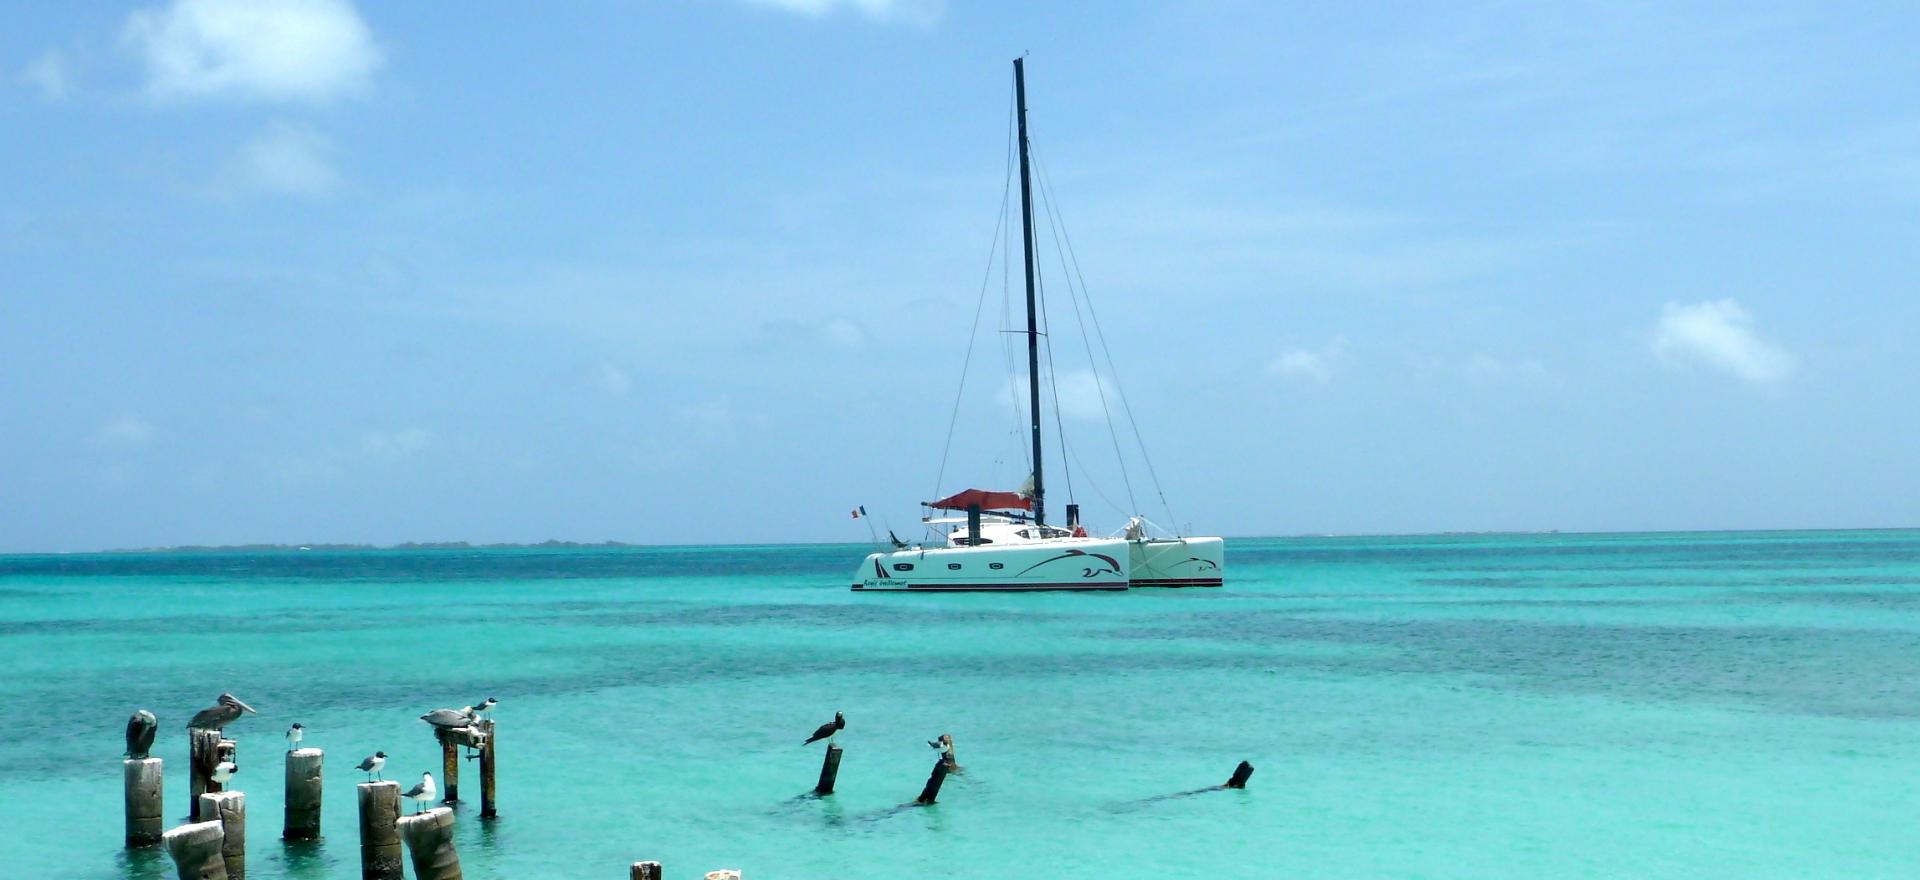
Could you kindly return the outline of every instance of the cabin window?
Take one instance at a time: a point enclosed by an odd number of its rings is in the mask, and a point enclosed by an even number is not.
[[[914,564],[910,563],[895,563],[892,567],[894,571],[898,572],[903,571],[912,571],[914,568]]]
[[[963,564],[957,563],[950,563],[947,565],[947,569],[956,571],[961,570]]]
[[[1016,534],[1022,538],[1032,538],[1033,536],[1032,531],[1028,529],[1021,529]]]
[[[1000,570],[1004,568],[1004,564],[997,562],[989,563],[989,568],[993,570]]]

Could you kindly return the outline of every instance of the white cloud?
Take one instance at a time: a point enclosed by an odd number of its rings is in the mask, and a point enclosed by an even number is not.
[[[590,369],[588,375],[589,384],[615,395],[624,395],[630,391],[633,383],[628,373],[612,363],[601,362]]]
[[[259,193],[305,197],[319,197],[329,194],[339,182],[339,176],[331,162],[333,145],[325,136],[306,126],[277,123],[270,126],[241,147],[231,166],[233,180],[240,189]]]
[[[362,437],[361,449],[369,455],[384,457],[400,457],[423,451],[432,445],[433,437],[430,431],[416,426],[395,431],[375,431],[365,433]]]
[[[898,22],[925,26],[937,20],[944,10],[944,0],[745,0],[752,4],[816,18],[849,10],[877,21]]]
[[[132,12],[123,28],[123,40],[139,54],[146,68],[148,93],[158,98],[230,97],[272,101],[322,101],[365,90],[383,57],[367,25],[349,0],[174,0],[166,8]]]
[[[1268,373],[1288,379],[1312,381],[1322,383],[1330,381],[1334,373],[1335,364],[1343,358],[1348,343],[1344,336],[1336,336],[1325,345],[1317,349],[1295,348],[1284,351],[1268,364]]]
[[[1653,352],[1667,363],[1699,363],[1749,382],[1765,384],[1787,378],[1797,367],[1795,358],[1788,352],[1760,338],[1755,332],[1751,315],[1732,298],[1691,304],[1666,303],[1653,332],[1651,343]]]
[[[94,435],[94,440],[99,444],[117,446],[145,446],[152,438],[156,430],[152,424],[134,415],[122,415],[106,422]]]
[[[63,52],[50,48],[21,71],[20,78],[39,89],[43,97],[50,101],[62,101],[71,96],[73,89],[73,77],[70,63]]]

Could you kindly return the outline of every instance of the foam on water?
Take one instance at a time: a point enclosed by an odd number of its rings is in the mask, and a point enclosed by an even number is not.
[[[0,557],[0,874],[37,877],[162,878],[171,874],[163,854],[122,851],[118,754],[126,715],[143,706],[160,715],[169,815],[185,813],[185,718],[227,689],[262,711],[233,724],[252,818],[248,869],[254,878],[357,878],[352,765],[379,748],[393,780],[440,768],[422,711],[498,696],[501,820],[480,823],[476,801],[461,808],[457,839],[468,878],[616,878],[634,859],[661,859],[672,877],[738,865],[748,877],[1121,876],[1908,876],[1920,871],[1920,842],[1907,830],[1920,805],[1920,532],[1234,540],[1227,589],[1084,595],[871,595],[844,589],[860,547],[222,553]],[[298,848],[280,843],[282,730],[296,720],[328,758],[325,842]],[[809,798],[821,754],[799,742],[837,709],[848,715],[837,795]],[[937,806],[902,810],[925,782],[936,734],[953,733],[965,772],[948,779]],[[1260,768],[1247,791],[1209,791],[1244,758]],[[477,797],[477,765],[465,765],[462,789]]]

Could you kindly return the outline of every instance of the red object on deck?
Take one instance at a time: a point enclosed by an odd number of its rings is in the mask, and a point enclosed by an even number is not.
[[[930,502],[927,506],[937,509],[964,511],[972,505],[978,505],[982,510],[1007,509],[1031,510],[1031,500],[1016,492],[968,489],[938,501]]]

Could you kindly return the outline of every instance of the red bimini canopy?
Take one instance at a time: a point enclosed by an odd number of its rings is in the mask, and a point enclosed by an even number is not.
[[[1016,492],[975,489],[968,489],[934,502],[929,502],[927,506],[937,509],[963,511],[976,504],[983,510],[994,509],[1010,509],[1031,510],[1031,500]]]

